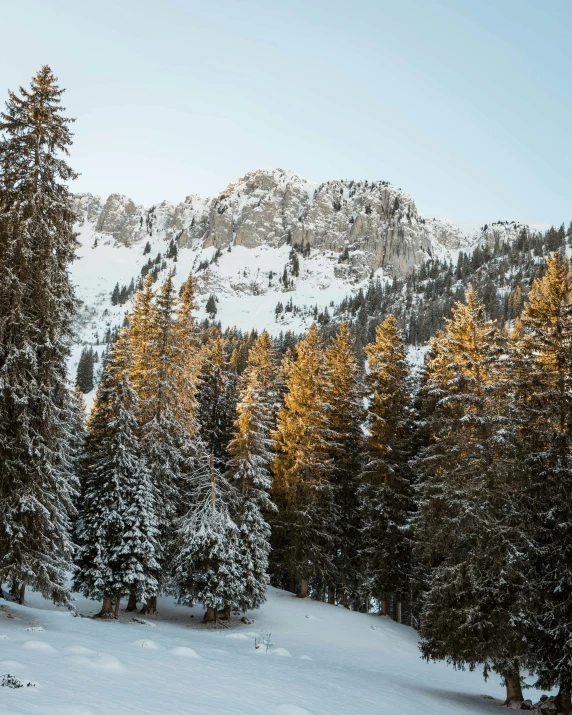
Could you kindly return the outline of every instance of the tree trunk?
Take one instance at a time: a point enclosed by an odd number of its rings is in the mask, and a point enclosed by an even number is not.
[[[400,625],[402,622],[402,605],[401,601],[397,601],[396,604],[396,620]]]
[[[219,617],[218,612],[215,608],[209,607],[206,611],[203,620],[204,623],[212,623],[219,624]]]
[[[25,589],[25,584],[22,584],[19,589],[18,596],[18,601],[19,605],[24,605]]]
[[[230,620],[231,614],[231,607],[230,605],[226,605],[218,614],[220,620]]]
[[[379,615],[385,616],[389,615],[388,614],[388,603],[387,599],[384,598],[381,603],[381,614]]]
[[[136,611],[137,609],[137,604],[136,597],[134,593],[130,593],[128,601],[128,603],[125,610],[128,612]]]
[[[97,615],[97,617],[105,619],[109,619],[114,617],[112,601],[111,597],[106,596],[104,599],[101,611]]]
[[[302,577],[301,581],[300,590],[298,594],[297,595],[298,598],[304,598],[308,597],[308,579]]]
[[[340,602],[343,607],[347,609],[349,609],[348,596],[347,592],[343,590],[341,597]]]
[[[119,593],[116,598],[115,608],[114,611],[114,616],[117,620],[119,616],[119,612],[121,597]]]
[[[328,603],[334,605],[335,605],[335,587],[331,584],[328,588]]]
[[[506,689],[506,698],[505,705],[510,705],[514,703],[519,703],[523,702],[523,698],[520,675],[517,669],[509,673],[503,673]]]
[[[568,715],[572,712],[572,708],[571,693],[568,691],[560,689],[560,690],[557,696],[556,701],[558,707],[558,711],[564,715]]]
[[[150,596],[147,600],[140,612],[143,614],[153,614],[157,612],[157,596]]]

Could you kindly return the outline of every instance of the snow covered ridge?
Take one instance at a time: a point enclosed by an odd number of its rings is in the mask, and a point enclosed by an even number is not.
[[[449,251],[456,251],[469,245],[459,228],[447,221],[420,217],[411,196],[385,181],[371,182],[337,180],[317,185],[285,169],[251,171],[217,196],[209,198],[190,196],[178,206],[165,201],[150,208],[137,206],[125,196],[113,193],[106,200],[87,194],[77,195],[77,211],[82,221],[93,224],[95,232],[112,236],[122,245],[131,246],[158,234],[168,241],[174,238],[180,247],[192,247],[198,241],[204,247],[225,250],[230,246],[253,248],[263,246],[278,247],[287,243],[308,245],[313,249],[340,253],[347,247],[350,252],[360,251],[359,257],[352,261],[362,274],[381,268],[402,276],[429,257],[445,257]]]
[[[138,206],[126,197],[115,193],[104,199],[86,193],[75,196],[81,246],[71,276],[83,305],[77,319],[78,340],[84,344],[101,345],[106,330],[120,324],[130,304],[111,305],[111,295],[116,284],[126,287],[140,278],[142,269],[164,272],[167,267],[176,268],[176,283],[181,284],[191,270],[196,274],[201,295],[201,318],[206,317],[205,307],[210,294],[216,295],[216,318],[225,327],[266,329],[275,336],[282,330],[303,331],[313,319],[315,306],[322,312],[366,284],[373,275],[386,279],[402,276],[432,257],[455,261],[460,251],[470,252],[478,242],[512,241],[523,227],[515,223],[491,224],[468,235],[448,220],[420,216],[410,195],[384,181],[360,182],[337,180],[317,185],[289,171],[278,169],[251,171],[216,197],[190,196],[179,205],[165,201],[149,208]]]

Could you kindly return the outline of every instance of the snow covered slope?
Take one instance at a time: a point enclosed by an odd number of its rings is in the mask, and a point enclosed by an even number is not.
[[[504,692],[495,676],[485,683],[479,673],[457,672],[443,664],[428,664],[420,658],[415,631],[378,616],[361,614],[314,601],[296,599],[291,594],[271,588],[267,604],[249,616],[256,621],[248,626],[234,619],[228,628],[215,629],[200,622],[202,612],[160,598],[159,615],[135,623],[132,614],[122,613],[119,623],[75,617],[31,594],[29,608],[7,603],[0,611],[0,672],[37,683],[35,687],[16,689],[0,688],[0,714],[13,715],[40,713],[44,715],[116,715],[129,714],[272,715],[482,715],[498,712]],[[79,598],[77,606],[82,615],[94,614],[97,604]],[[270,646],[255,649],[255,640],[270,634]]]

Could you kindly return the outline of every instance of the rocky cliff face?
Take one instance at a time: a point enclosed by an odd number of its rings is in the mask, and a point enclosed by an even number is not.
[[[206,198],[191,195],[178,205],[166,202],[147,208],[135,205],[130,199],[115,193],[105,200],[89,195],[77,195],[77,210],[80,221],[94,224],[97,233],[111,235],[120,245],[131,246],[158,234],[167,241],[175,240],[181,248],[199,245],[224,250],[233,245],[253,248],[263,246],[278,247],[289,242],[346,255],[356,274],[365,275],[382,267],[387,274],[403,276],[430,257],[442,257],[469,244],[458,228],[449,222],[420,217],[413,201],[406,193],[386,182],[331,181],[318,186],[289,171],[277,169],[251,171],[216,197]]]

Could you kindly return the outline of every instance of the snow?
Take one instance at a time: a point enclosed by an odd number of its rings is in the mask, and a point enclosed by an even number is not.
[[[41,714],[51,715],[208,714],[346,715],[353,712],[363,715],[481,715],[498,712],[504,692],[495,676],[486,683],[479,673],[457,672],[441,663],[428,664],[420,658],[415,630],[378,616],[355,613],[336,606],[296,598],[286,592],[270,588],[268,603],[248,616],[256,622],[246,626],[236,617],[226,629],[201,624],[202,610],[175,605],[171,599],[159,598],[159,615],[146,618],[154,625],[152,640],[145,637],[149,630],[131,614],[122,611],[119,622],[78,617],[43,600],[36,593],[29,594],[29,606],[6,605],[13,618],[2,619],[0,626],[0,671],[37,684],[32,688],[0,688],[0,713],[8,715]],[[96,613],[99,604],[78,597],[75,605],[82,616]],[[262,634],[270,634],[269,648],[253,646]],[[42,626],[31,641],[27,628]]]

